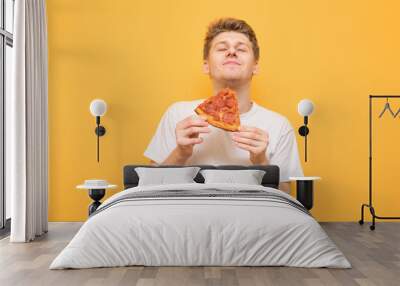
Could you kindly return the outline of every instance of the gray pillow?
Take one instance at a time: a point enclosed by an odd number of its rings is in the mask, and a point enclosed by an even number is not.
[[[262,170],[251,169],[245,170],[232,170],[210,169],[202,170],[200,172],[204,178],[206,183],[233,183],[242,184],[261,185],[263,177],[266,172]]]
[[[136,167],[135,170],[138,175],[139,179],[138,186],[155,185],[172,184],[195,183],[194,179],[199,171],[201,167],[172,167],[160,168]]]

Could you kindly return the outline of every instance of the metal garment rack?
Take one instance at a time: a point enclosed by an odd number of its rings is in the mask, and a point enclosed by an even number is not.
[[[377,215],[373,206],[372,195],[372,103],[373,99],[379,99],[400,98],[400,95],[370,95],[369,98],[369,204],[362,204],[361,209],[361,219],[359,220],[359,224],[362,225],[364,224],[364,207],[368,207],[372,216],[372,225],[370,225],[370,230],[375,230],[375,219],[383,219],[381,220],[390,219],[400,219],[400,217],[386,217]]]

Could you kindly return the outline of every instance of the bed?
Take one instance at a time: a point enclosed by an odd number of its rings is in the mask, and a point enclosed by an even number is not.
[[[279,168],[273,165],[265,166],[196,166],[200,170],[239,170],[243,173],[247,170],[262,170],[264,174],[259,185],[247,184],[205,182],[201,172],[197,173],[192,183],[140,185],[137,168],[157,168],[157,171],[164,172],[178,166],[127,165],[123,169],[124,190],[108,198],[88,219],[70,242],[54,260],[50,265],[50,269],[109,267],[137,265],[152,266],[273,266],[351,268],[350,263],[304,206],[290,195],[278,190],[279,178]]]

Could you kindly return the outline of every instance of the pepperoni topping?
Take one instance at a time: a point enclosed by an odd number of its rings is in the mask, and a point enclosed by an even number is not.
[[[235,102],[234,98],[228,98],[226,101],[226,106],[230,108],[234,107],[235,106]]]
[[[230,130],[240,124],[236,94],[234,91],[228,88],[224,88],[218,92],[218,94],[209,98],[199,105],[199,108],[208,115],[210,119],[209,123],[219,128]],[[224,123],[218,125],[217,122]],[[217,121],[215,123],[216,125],[213,124],[213,121]],[[222,127],[225,126],[226,128]]]
[[[226,112],[228,113],[224,113],[223,116],[222,120],[226,123],[231,124],[235,122],[236,116],[235,118],[235,113],[231,112]]]
[[[221,108],[220,111],[225,113],[228,112],[232,112],[232,109],[228,107],[224,106],[226,107]]]
[[[212,116],[215,120],[219,120],[219,113],[216,109],[215,105],[211,104],[213,103],[209,103],[204,106],[204,110],[208,115]]]
[[[209,103],[204,106],[204,110],[208,113],[210,113],[210,114],[216,111],[216,110],[215,106],[211,103]]]
[[[214,103],[216,107],[216,108],[220,109],[221,108],[225,105],[223,98],[219,97],[216,97]]]

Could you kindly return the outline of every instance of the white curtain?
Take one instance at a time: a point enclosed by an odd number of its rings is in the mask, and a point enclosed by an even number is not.
[[[5,176],[11,191],[11,229],[10,242],[28,242],[48,231],[48,105],[47,30],[45,4],[45,0],[15,0],[14,33],[14,45],[13,49],[14,55],[13,88],[8,104],[9,108],[6,112],[6,164],[8,171]]]

